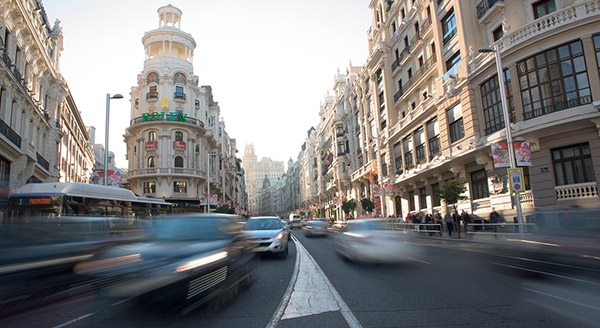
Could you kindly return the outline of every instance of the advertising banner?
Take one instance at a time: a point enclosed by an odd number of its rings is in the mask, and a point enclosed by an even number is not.
[[[530,144],[527,142],[515,142],[514,141],[516,162],[517,166],[532,166],[532,161],[531,157]]]
[[[381,190],[379,185],[375,184],[373,184],[372,187],[372,192],[374,197],[378,197],[381,196]]]
[[[199,199],[200,205],[206,206],[207,204],[207,199],[206,194],[201,194],[203,195],[200,195]]]
[[[393,185],[391,184],[384,184],[384,189],[386,197],[387,196],[392,196],[394,194],[393,189]]]
[[[491,150],[494,164],[494,168],[510,167],[510,163],[508,147],[506,142],[496,143],[491,145]]]

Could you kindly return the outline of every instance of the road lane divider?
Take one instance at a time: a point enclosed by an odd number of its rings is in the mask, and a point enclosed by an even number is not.
[[[344,301],[311,255],[295,236],[291,236],[296,246],[296,261],[291,280],[279,306],[267,328],[272,328],[276,327],[279,321],[318,314],[328,312],[340,311],[350,328],[363,328],[350,309]]]
[[[94,315],[96,313],[88,313],[72,320],[66,322],[55,326],[51,328],[61,328],[71,324],[89,317]]]

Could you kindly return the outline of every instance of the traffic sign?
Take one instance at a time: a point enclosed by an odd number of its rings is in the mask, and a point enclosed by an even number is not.
[[[520,193],[518,192],[523,192],[525,191],[524,186],[524,180],[523,169],[521,168],[509,168],[508,170],[508,174],[510,185],[511,192]]]

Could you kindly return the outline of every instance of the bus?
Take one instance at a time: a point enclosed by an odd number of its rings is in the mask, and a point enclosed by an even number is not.
[[[22,217],[37,217],[88,216],[117,217],[143,219],[165,215],[172,212],[172,204],[160,199],[136,196],[132,191],[126,189],[85,183],[36,183],[28,184],[11,193],[9,197],[9,210],[8,217],[12,219]]]

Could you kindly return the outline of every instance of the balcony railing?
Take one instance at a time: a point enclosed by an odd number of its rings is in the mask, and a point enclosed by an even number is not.
[[[173,147],[174,149],[185,150],[186,148],[186,142],[182,141],[174,141],[173,143]]]
[[[4,121],[0,119],[0,134],[4,135],[6,137],[14,144],[19,148],[21,147],[21,137],[7,124]]]
[[[396,102],[402,97],[404,90],[403,92],[403,88],[401,88],[401,89],[397,91],[394,95],[394,102]]]
[[[566,200],[581,199],[585,199],[598,198],[598,191],[597,187],[596,182],[588,182],[590,183],[570,184],[572,185],[556,186],[555,188],[556,196],[558,201]]]
[[[477,15],[478,19],[481,19],[485,14],[495,3],[500,2],[504,2],[501,0],[482,0],[477,6]]]
[[[524,119],[526,120],[541,116],[555,112],[560,111],[574,107],[588,104],[592,102],[592,98],[588,94],[588,96],[579,97],[572,99],[568,100],[564,100],[553,102],[548,105],[544,107],[530,111],[524,112]],[[552,101],[550,98],[545,101]]]
[[[399,58],[396,58],[394,62],[392,64],[392,72],[396,70],[399,66]]]
[[[420,30],[420,34],[422,35],[426,35],[426,33],[428,30],[432,25],[432,21],[430,17],[429,17],[422,22],[422,26]]]
[[[157,141],[146,141],[145,144],[145,149],[147,150],[152,149],[156,149],[157,147]]]
[[[158,92],[148,92],[146,95],[146,99],[158,99]]]
[[[430,56],[423,64],[408,81],[403,87],[406,90],[408,90],[425,75],[426,72],[429,71],[435,61],[435,57],[434,56]]]
[[[49,171],[50,166],[48,161],[40,154],[36,152],[37,162],[38,164],[48,171]]]
[[[195,118],[185,116],[185,121],[179,120],[148,120],[143,117],[138,117],[134,119],[130,120],[130,126],[137,124],[145,123],[158,122],[173,122],[187,124],[196,125],[202,127],[200,128],[204,128],[204,123],[201,121]]]
[[[399,55],[398,58],[399,63],[401,63],[406,55],[410,52],[410,50],[408,46],[406,47],[405,47]]]
[[[12,67],[12,60],[9,55],[8,53],[4,52],[3,51],[2,58],[8,68]]]
[[[177,99],[186,100],[186,94],[181,92],[175,92],[174,95],[174,99]]]
[[[147,175],[166,174],[178,174],[205,177],[206,175],[204,171],[197,169],[189,168],[169,167],[167,168],[144,168],[132,170],[128,173],[130,177]]]

